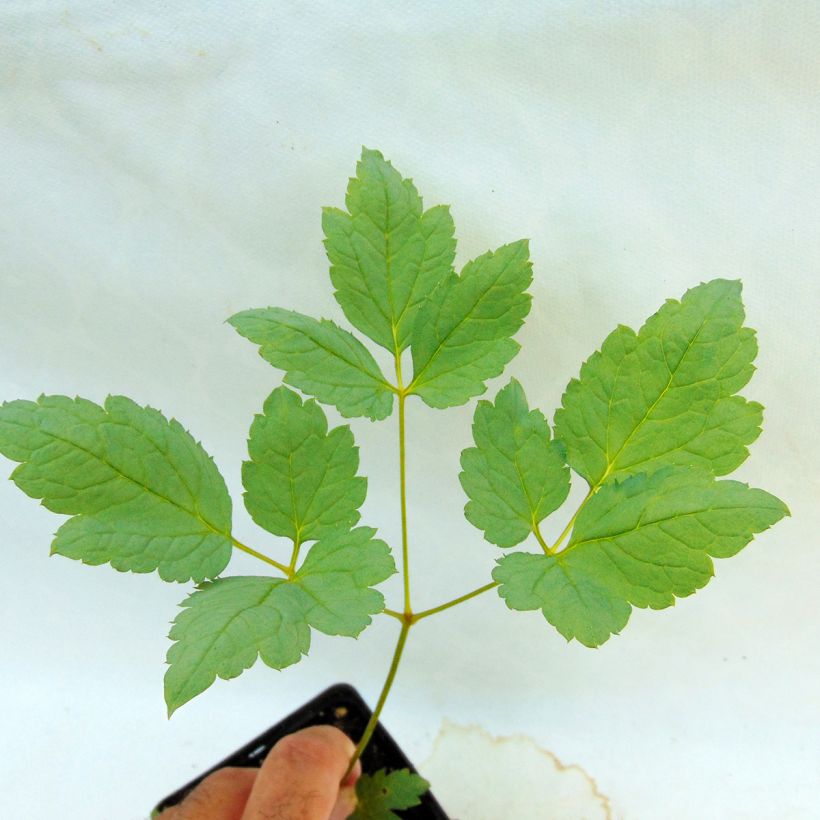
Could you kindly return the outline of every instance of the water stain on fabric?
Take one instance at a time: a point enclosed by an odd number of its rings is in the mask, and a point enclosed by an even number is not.
[[[419,769],[432,783],[436,796],[451,817],[473,820],[521,820],[615,820],[615,814],[609,798],[601,792],[594,778],[577,764],[564,764],[555,754],[538,746],[532,738],[522,735],[495,737],[478,726],[462,726],[444,720],[437,736],[432,753]]]

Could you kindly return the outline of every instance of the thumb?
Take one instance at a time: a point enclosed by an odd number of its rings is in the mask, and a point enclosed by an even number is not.
[[[347,820],[356,808],[357,802],[355,791],[355,786],[350,786],[341,788],[337,801],[328,820]]]
[[[241,820],[262,820],[271,816],[271,809],[276,809],[279,820],[327,820],[335,809],[340,794],[340,783],[355,748],[352,742],[339,730],[330,726],[314,726],[284,737],[273,747],[260,770]]]
[[[339,796],[331,814],[328,820],[347,820],[355,809],[357,804],[355,785],[361,774],[361,762],[357,761],[351,772],[342,782],[340,786]]]

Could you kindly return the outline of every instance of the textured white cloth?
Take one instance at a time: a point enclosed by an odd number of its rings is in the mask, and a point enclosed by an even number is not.
[[[239,471],[248,425],[278,376],[222,321],[238,309],[274,304],[338,319],[321,242],[320,205],[340,205],[361,144],[380,149],[419,186],[427,204],[451,203],[462,262],[503,242],[530,236],[535,269],[533,313],[520,338],[524,349],[509,369],[550,417],[569,378],[618,321],[637,326],[667,298],[716,275],[743,278],[750,325],[759,329],[759,372],[743,393],[767,406],[764,432],[737,476],[782,496],[794,515],[726,563],[708,588],[663,613],[635,612],[624,634],[594,652],[562,640],[537,613],[511,613],[489,594],[415,630],[384,720],[417,763],[423,762],[443,721],[480,725],[494,735],[526,734],[565,763],[581,763],[611,802],[613,817],[718,820],[816,817],[820,747],[818,609],[816,385],[820,166],[820,7],[814,2],[623,2],[392,3],[46,2],[5,0],[0,12],[0,399],[62,392],[97,399],[120,392],[179,417],[215,457],[234,495],[239,537],[275,550],[242,510]],[[58,520],[5,481],[0,486],[3,651],[0,681],[0,814],[5,817],[105,820],[143,817],[155,801],[333,681],[350,679],[372,701],[385,674],[396,624],[380,620],[357,641],[316,637],[309,660],[279,675],[259,665],[236,681],[219,683],[166,722],[160,689],[167,630],[185,588],[46,556]],[[428,607],[485,582],[498,552],[462,519],[457,454],[469,441],[470,406],[438,414],[414,402],[409,420],[411,537],[416,601]],[[370,484],[364,519],[398,544],[393,423],[352,422]],[[472,777],[468,748],[459,775],[433,785],[454,815],[473,805],[494,806],[506,783]],[[581,811],[538,804],[528,818],[579,817]],[[255,564],[237,559],[231,570],[257,572]]]

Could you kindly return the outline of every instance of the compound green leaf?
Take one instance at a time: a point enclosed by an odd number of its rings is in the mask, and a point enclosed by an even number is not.
[[[423,212],[422,200],[411,180],[403,178],[378,151],[363,149],[356,176],[349,181],[346,199],[347,212],[334,208],[323,209],[323,224],[326,251],[331,264],[330,276],[336,289],[335,296],[350,322],[374,341],[392,352],[404,350],[411,342],[415,317],[421,302],[451,269],[455,251],[454,226],[448,208],[441,205]]]
[[[582,367],[579,380],[571,380],[555,418],[555,436],[567,446],[569,464],[594,487],[609,477],[652,471],[666,465],[695,465],[725,476],[748,456],[747,446],[759,436],[763,407],[734,394],[750,380],[757,348],[754,330],[743,326],[744,315],[740,282],[717,279],[688,290],[680,301],[669,300],[637,333],[620,325]]]
[[[358,339],[329,320],[317,320],[299,313],[279,308],[265,308],[237,313],[228,320],[241,335],[260,346],[260,355],[274,366],[285,371],[285,382],[315,397],[321,402],[336,406],[342,415],[348,417],[365,416],[373,420],[383,419],[391,414],[394,395],[373,357]]]
[[[639,474],[605,483],[580,511],[567,549],[553,556],[518,553],[501,558],[492,575],[500,584],[499,593],[511,609],[540,609],[548,621],[568,640],[574,638],[593,648],[624,628],[632,606],[660,609],[673,605],[676,598],[688,596],[705,585],[713,575],[713,558],[727,558],[737,553],[754,537],[789,513],[785,505],[774,496],[736,481],[718,481],[701,469],[666,467],[650,475]]]
[[[570,488],[569,470],[565,463],[563,448],[556,442],[550,440],[550,430],[545,418],[537,409],[529,410],[523,388],[515,379],[498,393],[494,404],[485,400],[479,402],[474,413],[473,436],[476,446],[462,451],[460,481],[469,500],[465,507],[465,516],[472,524],[483,531],[487,540],[501,547],[515,546],[534,532],[541,541],[538,524],[565,501]]]
[[[119,571],[148,572],[156,570],[165,581],[203,580],[217,576],[227,564],[231,553],[231,502],[223,479],[208,454],[178,422],[149,407],[141,407],[123,396],[109,396],[103,407],[84,399],[42,395],[37,402],[18,400],[0,406],[0,452],[20,463],[11,476],[19,488],[54,512],[74,516],[61,526],[52,545],[52,552],[94,565],[109,563]]]
[[[259,656],[270,668],[281,669],[297,662],[308,652],[310,644],[310,630],[304,618],[303,603],[296,589],[283,579],[263,577],[230,577],[219,579],[194,592],[181,603],[182,611],[174,621],[169,637],[174,641],[167,654],[168,669],[164,680],[165,696],[169,716],[180,706],[208,688],[216,678],[231,679],[252,666]]]
[[[310,626],[329,635],[357,636],[372,621],[370,616],[384,610],[384,598],[372,587],[396,572],[389,548],[384,542],[374,538],[375,530],[361,527],[348,532],[335,532],[313,545],[302,565],[290,580],[262,577],[235,577],[219,579],[195,592],[181,604],[183,610],[175,620],[170,636],[174,643],[167,654],[169,666],[165,679],[165,695],[169,713],[208,688],[216,678],[231,679],[253,665],[259,656],[270,667],[281,669],[297,662],[310,648]]]
[[[358,451],[349,426],[336,427],[329,432],[326,414],[313,399],[304,402],[296,393],[285,387],[279,387],[272,392],[264,404],[263,414],[256,416],[251,427],[248,445],[251,460],[243,463],[244,503],[255,522],[270,532],[302,543],[320,538],[338,529],[348,531],[359,519],[358,509],[364,501],[367,485],[366,479],[356,475],[359,463]]]
[[[416,321],[412,351],[414,376],[408,392],[417,393],[430,407],[443,408],[462,404],[486,390],[485,381],[500,374],[520,348],[512,338],[521,326],[530,308],[531,297],[526,291],[532,279],[528,243],[523,239],[487,253],[468,263],[460,276],[448,274],[421,307]]]
[[[429,782],[405,768],[388,773],[383,768],[372,775],[364,774],[357,780],[356,787],[357,807],[348,820],[401,820],[393,810],[401,810],[421,804],[421,797],[429,790]]]

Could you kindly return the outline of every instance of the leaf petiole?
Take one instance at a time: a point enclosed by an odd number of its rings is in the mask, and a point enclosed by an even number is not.
[[[402,541],[402,567],[404,598],[404,613],[409,617],[412,613],[410,594],[409,559],[406,490],[406,454],[405,431],[405,411],[406,393],[404,389],[402,376],[401,353],[397,348],[395,354],[395,367],[398,390],[399,459],[400,475],[400,497]]]
[[[494,581],[449,601],[435,607],[415,613],[404,614],[391,609],[384,609],[383,613],[411,626],[422,619],[446,610],[469,600],[483,593],[491,590],[499,586],[499,583]]]
[[[552,554],[554,548],[550,548],[542,536],[538,522],[533,518],[533,533],[536,539],[546,555]]]
[[[275,567],[285,574],[289,580],[294,576],[294,571],[289,567],[255,550],[239,541],[231,535],[230,540],[234,546],[242,551],[255,557]]]
[[[295,573],[301,545],[301,532],[297,529],[290,563],[288,571],[289,578]]]
[[[422,619],[446,610],[499,586],[499,583],[494,581],[487,584],[459,597],[435,607],[413,614],[412,621],[414,623]]]
[[[590,489],[551,548],[548,548],[547,555],[554,555],[560,546],[572,530],[579,515],[586,505],[589,500],[601,485],[590,486]]]

